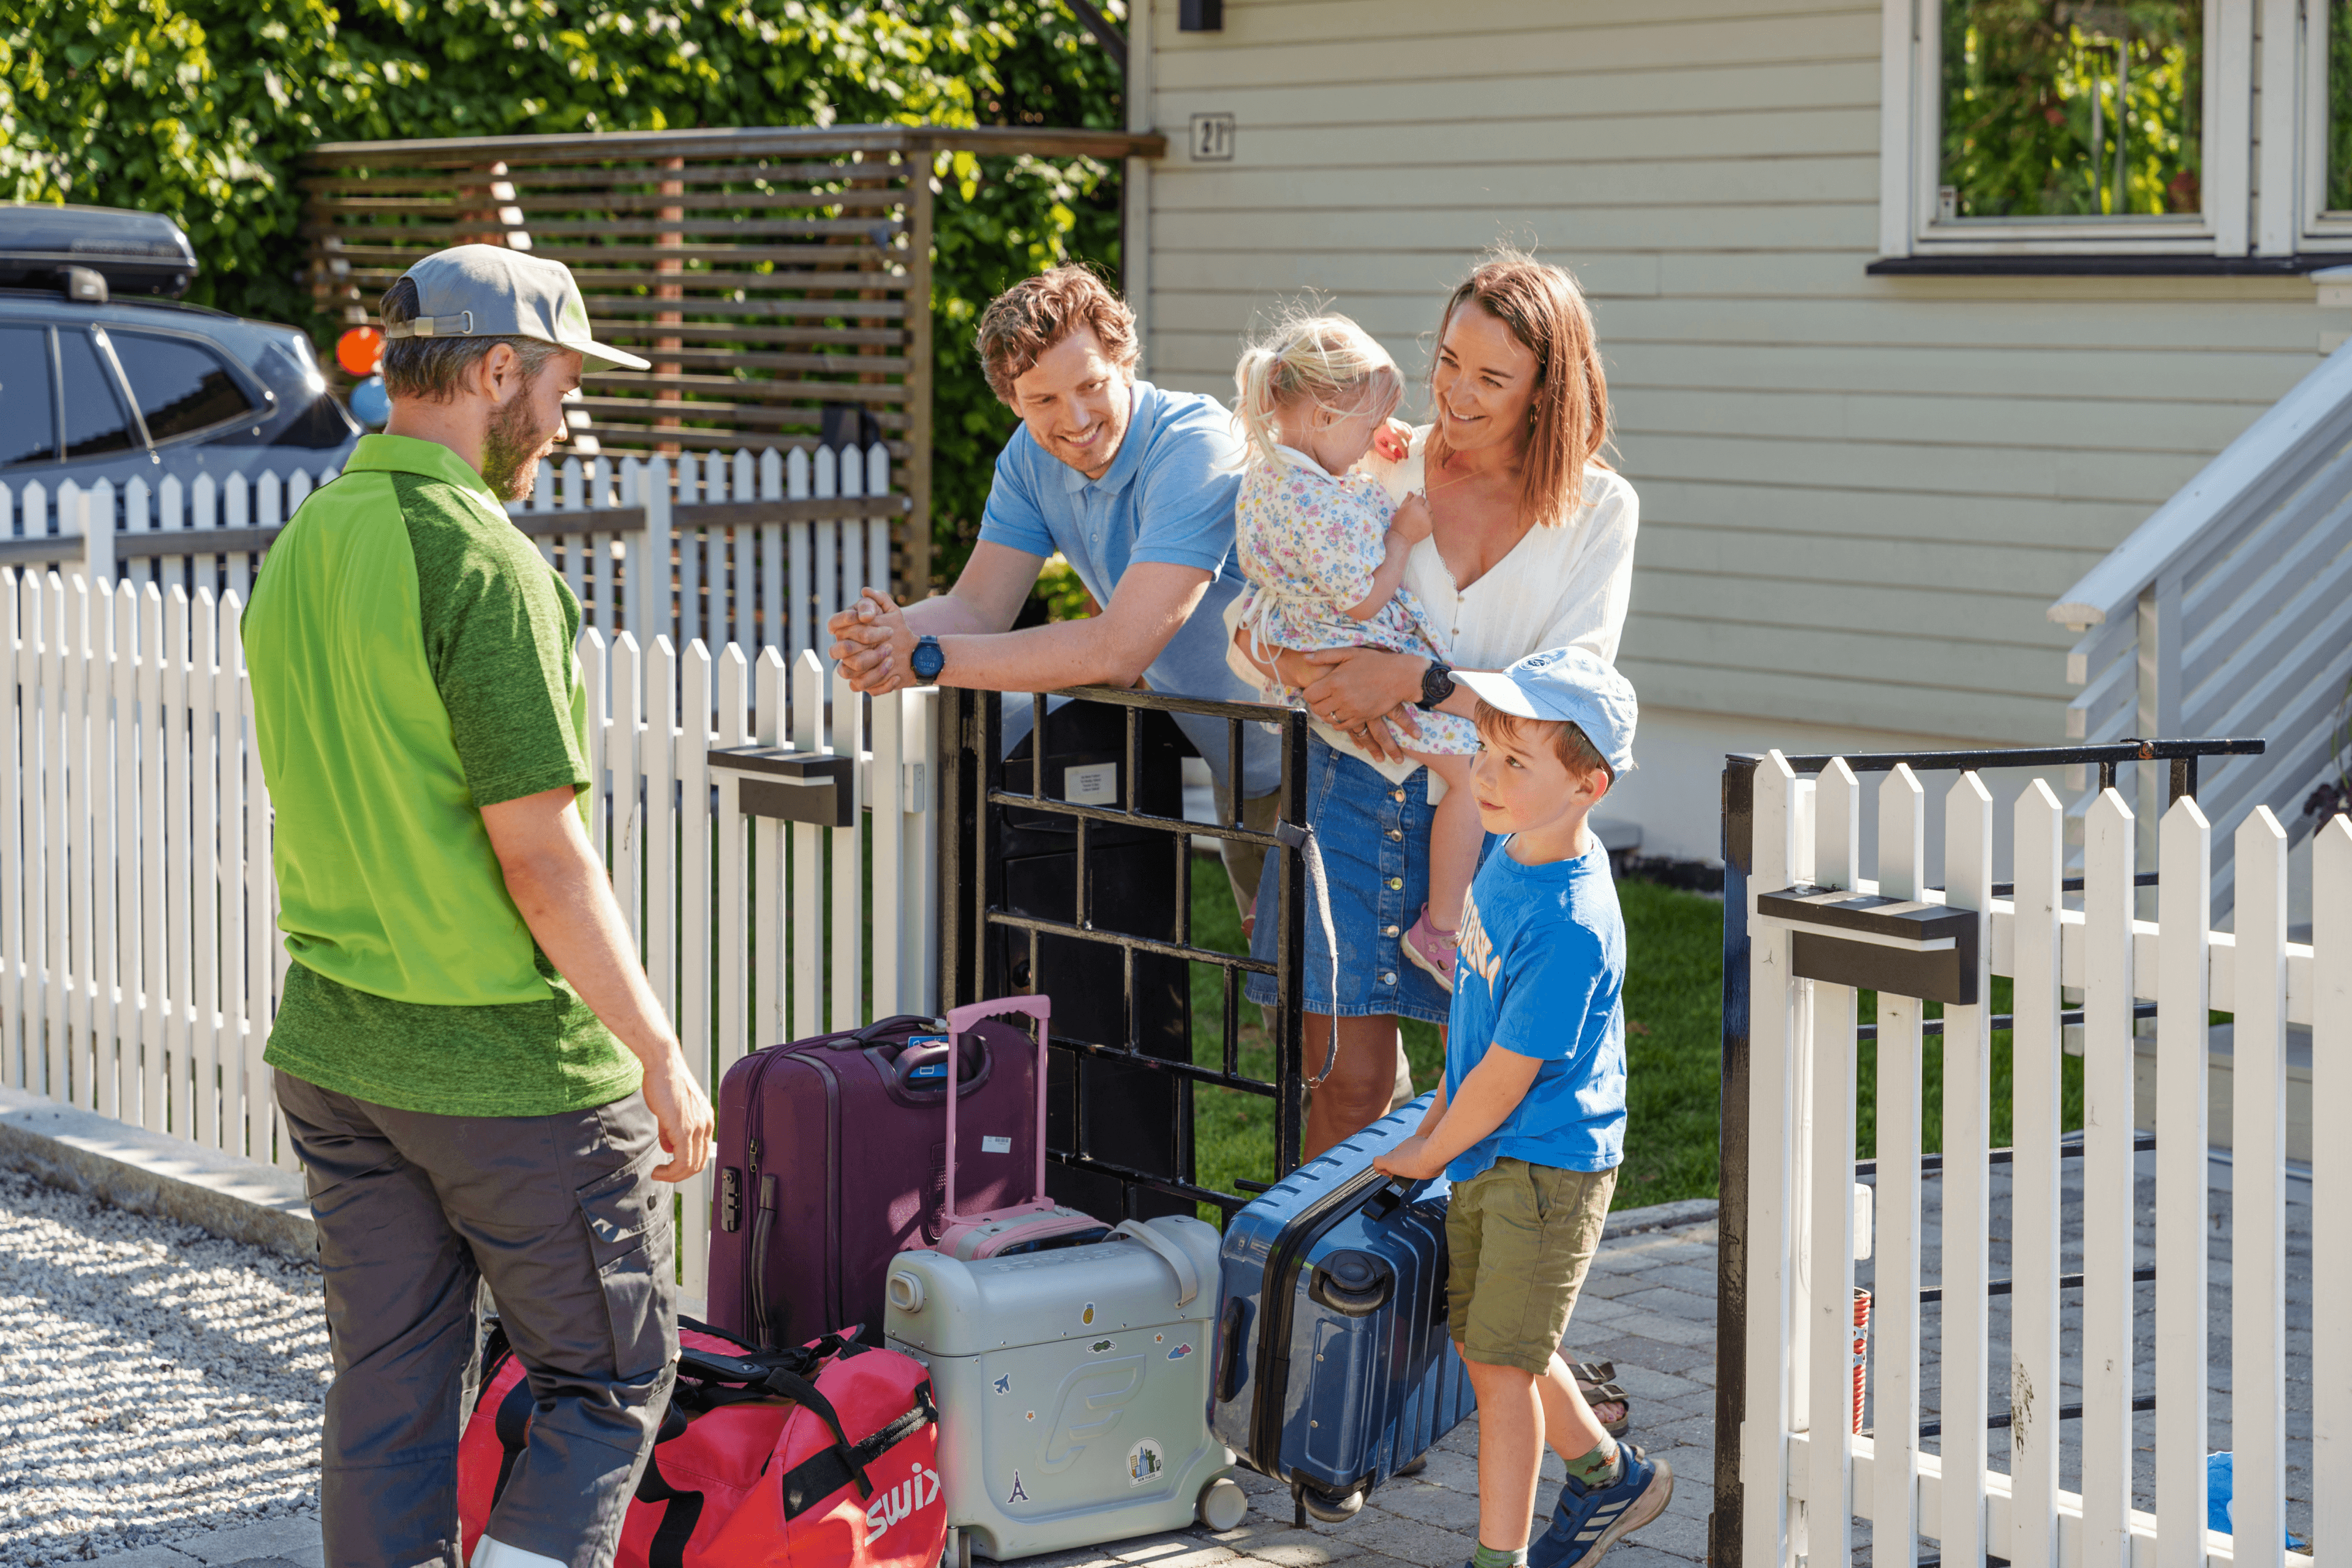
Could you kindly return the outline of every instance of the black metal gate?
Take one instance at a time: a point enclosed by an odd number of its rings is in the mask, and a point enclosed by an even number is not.
[[[942,824],[940,993],[947,1006],[1023,990],[1053,996],[1048,1127],[1049,1188],[1056,1198],[1107,1219],[1186,1211],[1205,1203],[1229,1214],[1249,1199],[1202,1184],[1194,1156],[1195,1089],[1203,1085],[1271,1099],[1275,1110],[1273,1181],[1297,1165],[1304,1110],[1300,975],[1304,956],[1307,720],[1295,710],[1101,687],[1011,698],[1030,707],[1030,731],[1007,752],[1003,694],[945,689],[940,704]],[[1228,740],[1227,799],[1239,802],[1244,725],[1273,723],[1281,730],[1280,821],[1273,832],[1182,819],[1180,769],[1187,749],[1171,717],[1179,713],[1223,721]],[[1277,858],[1277,907],[1258,911],[1277,924],[1273,963],[1197,945],[1192,922],[1194,836],[1263,846]],[[1244,975],[1270,973],[1278,1000],[1268,1013],[1275,1067],[1272,1079],[1249,1077],[1240,1062]],[[1220,970],[1218,1051],[1193,1048],[1191,965]]]

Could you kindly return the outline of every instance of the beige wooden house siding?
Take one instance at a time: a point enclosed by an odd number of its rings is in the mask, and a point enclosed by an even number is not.
[[[1138,64],[1148,125],[1169,133],[1171,151],[1138,186],[1129,234],[1147,233],[1147,372],[1167,385],[1226,395],[1240,336],[1310,286],[1379,333],[1412,374],[1424,367],[1437,303],[1476,251],[1500,237],[1574,268],[1591,295],[1609,365],[1622,466],[1643,496],[1638,571],[1622,659],[1647,704],[1989,740],[2051,742],[2063,736],[2064,632],[2045,623],[2043,607],[2315,363],[2323,333],[2345,327],[2302,279],[1870,278],[1879,212],[1879,7],[1726,0],[1227,0],[1222,34],[1180,33],[1174,0],[1155,0]],[[1192,115],[1236,117],[1233,163],[1188,161]]]

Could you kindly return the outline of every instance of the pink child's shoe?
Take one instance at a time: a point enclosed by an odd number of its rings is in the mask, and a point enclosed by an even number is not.
[[[1401,938],[1401,945],[1406,958],[1433,977],[1449,994],[1454,989],[1454,973],[1457,951],[1456,933],[1433,926],[1425,904],[1418,920]]]

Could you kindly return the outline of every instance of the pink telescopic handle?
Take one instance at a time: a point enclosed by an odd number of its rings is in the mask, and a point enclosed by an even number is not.
[[[946,1016],[950,1046],[948,1110],[946,1209],[950,1223],[957,1218],[954,1199],[956,1152],[956,1104],[960,1056],[954,1037],[987,1017],[1025,1013],[1033,1018],[1037,1049],[1036,1071],[1037,1104],[1034,1134],[1036,1159],[1033,1201],[1042,1201],[1045,1194],[1045,1154],[1044,1131],[1046,1115],[1047,1082],[1046,1044],[1051,1005],[1048,995],[1025,994],[974,1003],[950,1010]]]

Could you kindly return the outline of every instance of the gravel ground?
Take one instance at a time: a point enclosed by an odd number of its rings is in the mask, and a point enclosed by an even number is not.
[[[236,1526],[316,1513],[321,1396],[331,1372],[316,1268],[169,1220],[126,1213],[10,1172],[0,1172],[0,1568],[76,1562]]]

